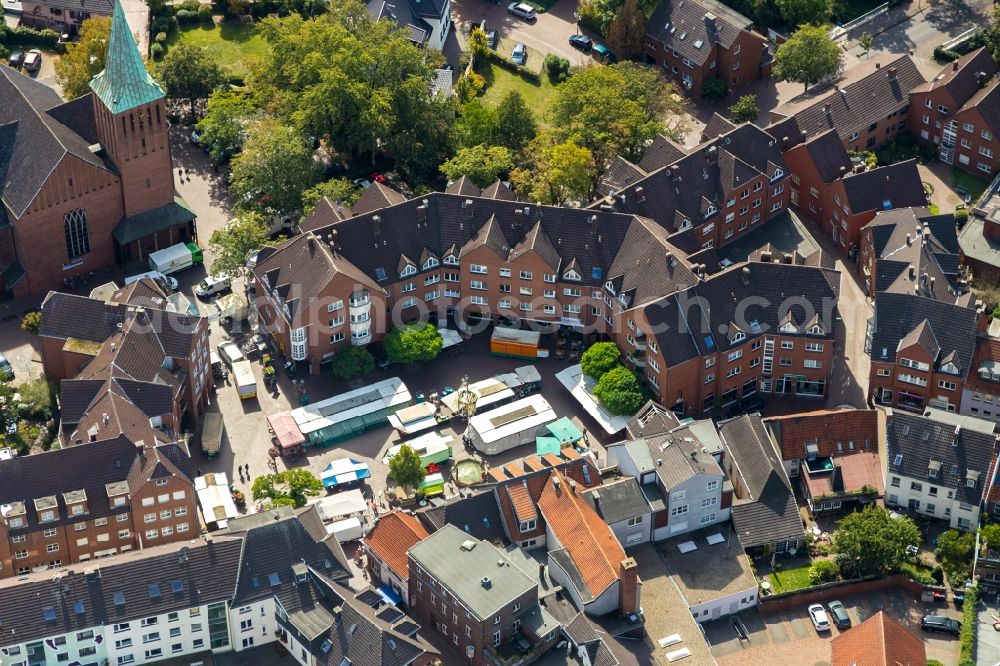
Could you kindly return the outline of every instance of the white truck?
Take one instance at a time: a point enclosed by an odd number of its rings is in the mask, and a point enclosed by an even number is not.
[[[251,362],[243,360],[234,363],[232,368],[233,372],[234,382],[241,400],[245,400],[255,398],[257,394],[257,386]]]
[[[204,258],[202,249],[195,243],[190,242],[186,243],[179,243],[170,247],[148,254],[148,263],[151,270],[167,275],[177,272],[203,262]]]
[[[224,433],[224,422],[221,413],[217,412],[206,412],[202,434],[202,447],[203,453],[210,457],[214,457],[218,455],[221,449],[223,435]]]

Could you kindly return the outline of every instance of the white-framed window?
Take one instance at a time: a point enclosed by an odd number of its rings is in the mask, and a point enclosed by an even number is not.
[[[533,278],[533,273],[530,271],[521,270],[519,274],[521,280],[532,280]]]
[[[706,487],[706,491],[710,492],[714,491],[718,489],[719,481],[717,480],[712,480],[707,483]]]
[[[685,515],[688,511],[688,505],[684,504],[685,505],[676,506],[671,508],[671,516],[678,516]]]
[[[487,270],[488,270],[487,266],[483,265],[475,264],[471,264],[469,268],[470,272],[477,274],[487,274]]]

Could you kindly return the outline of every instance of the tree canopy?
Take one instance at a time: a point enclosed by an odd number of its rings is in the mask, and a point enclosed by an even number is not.
[[[211,267],[214,274],[225,274],[233,276],[244,275],[246,270],[246,258],[251,251],[259,249],[268,244],[268,230],[259,214],[248,212],[234,218],[223,227],[213,231],[209,239],[209,247],[215,257]]]
[[[586,375],[598,380],[606,373],[618,365],[621,352],[614,342],[598,342],[587,348],[581,356],[580,362],[582,372]]]
[[[849,578],[873,575],[885,575],[893,571],[905,560],[907,546],[919,544],[921,540],[921,533],[912,520],[906,517],[892,518],[888,509],[871,505],[862,511],[849,514],[841,520],[839,527],[833,534],[833,547],[840,570],[845,577]]]
[[[620,365],[616,365],[615,367],[604,373],[593,389],[593,394],[610,413],[618,415],[633,415],[646,403],[647,396],[634,372]]]
[[[479,187],[484,187],[494,182],[511,171],[514,167],[514,156],[508,148],[501,146],[486,146],[481,144],[470,148],[462,148],[450,159],[444,162],[440,167],[441,171],[451,182],[464,175]]]
[[[572,141],[578,146],[589,149],[600,171],[618,154],[635,162],[640,159],[647,143],[659,133],[680,140],[686,102],[672,83],[668,83],[654,68],[629,62],[622,62],[607,66],[583,68],[558,86],[548,113],[559,142]]]
[[[360,197],[364,190],[354,185],[354,183],[344,178],[338,178],[325,181],[317,184],[302,193],[303,213],[308,214],[324,196],[328,198],[333,202],[341,204],[345,207],[351,207]]]
[[[455,122],[455,139],[459,148],[470,148],[482,145],[493,145],[498,136],[498,120],[497,109],[484,104],[477,98],[461,106],[459,114]]]
[[[416,47],[394,21],[371,21],[362,5],[354,0],[337,4],[329,13],[307,20],[295,14],[284,18],[267,18],[259,24],[258,30],[271,47],[271,57],[252,66],[248,81],[257,101],[271,112],[293,125],[304,134],[319,137],[338,152],[349,155],[389,150],[396,154],[397,166],[410,180],[420,182],[433,176],[451,148],[454,111],[452,101],[430,95],[429,79],[433,68],[442,62],[443,55]]]
[[[749,94],[741,97],[728,109],[731,119],[734,123],[755,122],[760,113],[756,95],[754,94]]]
[[[398,452],[389,461],[389,475],[401,486],[405,488],[416,488],[425,478],[426,472],[421,462],[420,456],[408,444],[403,444]]]
[[[250,123],[243,151],[232,160],[232,173],[229,186],[235,198],[237,210],[259,212],[268,216],[300,213],[303,207],[302,199],[303,191],[315,184],[319,177],[318,165],[313,158],[313,149],[307,138],[291,127],[271,118],[266,118]]]
[[[832,11],[832,0],[774,0],[781,15],[790,26],[794,27],[805,24],[821,25],[827,22]]]
[[[986,45],[992,53],[994,60],[1000,61],[1000,6],[994,6],[991,23],[983,29],[983,35]]]
[[[616,13],[608,28],[607,37],[610,48],[620,57],[627,58],[633,58],[643,53],[644,49],[644,40],[646,33],[646,17],[640,9],[636,0],[625,0]]]
[[[828,35],[826,27],[805,25],[794,32],[785,43],[779,46],[775,54],[773,70],[774,76],[781,80],[801,82],[807,91],[810,85],[838,72],[841,64],[841,50]]]
[[[364,347],[350,346],[336,352],[332,362],[332,371],[335,377],[345,380],[350,380],[370,374],[374,370],[375,360],[371,353]]]
[[[210,93],[222,86],[225,82],[225,77],[219,64],[202,48],[182,43],[171,47],[159,68],[159,75],[165,87],[167,96],[172,99],[185,100],[189,103],[192,120],[195,116],[197,100],[206,99]]]
[[[253,483],[251,492],[253,499],[258,501],[268,499],[276,506],[286,505],[298,508],[304,506],[308,497],[318,495],[323,489],[323,483],[305,468],[291,468],[277,473],[256,478]]]
[[[249,124],[257,112],[252,99],[243,92],[228,90],[217,90],[208,97],[205,116],[197,124],[197,129],[200,134],[199,144],[208,151],[213,164],[221,164],[242,150],[247,134]]]
[[[515,90],[511,90],[501,99],[496,108],[496,142],[516,152],[522,150],[527,143],[537,135],[538,129],[534,115],[521,94]]]
[[[66,52],[55,63],[56,78],[66,99],[73,99],[91,91],[89,85],[92,78],[104,69],[110,33],[111,17],[95,17],[82,21],[78,42],[66,44]]]
[[[426,322],[418,322],[413,324],[398,326],[391,330],[385,339],[384,343],[387,355],[392,361],[400,363],[412,363],[432,360],[438,356],[443,346],[443,340],[436,327]]]
[[[558,144],[554,134],[546,133],[533,140],[526,149],[524,165],[510,174],[518,191],[532,200],[551,205],[562,205],[569,201],[588,201],[595,178],[595,164],[590,150],[576,144],[572,139]]]

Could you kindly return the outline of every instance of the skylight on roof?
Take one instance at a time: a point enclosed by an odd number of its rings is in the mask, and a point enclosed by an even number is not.
[[[384,267],[377,267],[375,270],[376,276],[377,281],[384,281],[388,278]]]
[[[600,280],[602,276],[602,269],[599,267],[593,267],[591,273],[592,271],[592,278],[596,280]]]
[[[704,44],[703,40],[696,40],[693,44],[694,48],[700,49],[703,45]]]
[[[276,573],[272,573],[268,575],[268,581],[271,586],[276,586],[281,584],[280,576]]]
[[[181,594],[183,591],[183,582],[178,579],[174,579],[171,583],[171,589],[174,594]]]
[[[686,31],[680,33],[679,38],[680,40],[684,40],[685,39],[687,35]]]
[[[893,208],[892,203],[890,199],[887,199],[883,200],[882,205],[884,210],[889,210]]]
[[[711,336],[706,336],[704,340],[705,346],[709,349],[714,349],[715,345],[714,340]]]
[[[121,606],[125,604],[125,597],[124,593],[119,591],[113,593],[113,601],[116,606]]]
[[[894,466],[898,466],[897,467],[901,465],[903,460],[903,455],[901,454],[896,454],[894,458]]]
[[[158,584],[155,583],[148,586],[148,592],[151,599],[160,599],[160,589]]]
[[[79,615],[83,615],[85,612],[85,604],[81,601],[76,601],[74,604],[74,610],[75,614]]]
[[[56,613],[54,607],[45,607],[43,610],[43,615],[46,622],[54,622],[56,618]]]
[[[761,331],[761,327],[758,321],[754,320],[750,322],[750,327],[753,333],[758,333]]]

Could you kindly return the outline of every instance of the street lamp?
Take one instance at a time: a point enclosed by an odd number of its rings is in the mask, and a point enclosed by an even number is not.
[[[580,33],[579,27],[579,23],[581,16],[579,12],[575,12],[573,13],[575,24],[575,30],[577,35],[581,34]]]

